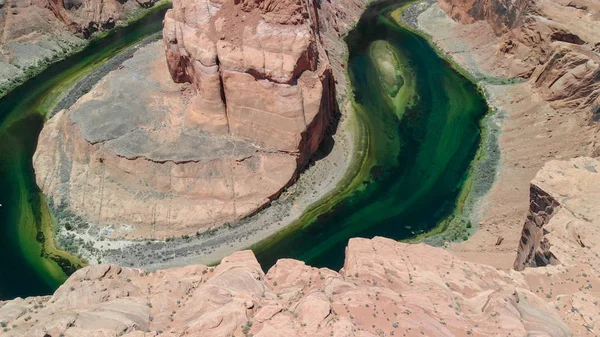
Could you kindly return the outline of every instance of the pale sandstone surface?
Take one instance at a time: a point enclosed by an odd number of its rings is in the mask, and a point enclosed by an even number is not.
[[[114,236],[133,238],[160,238],[190,234],[226,222],[230,222],[250,214],[267,203],[294,178],[298,164],[296,156],[257,145],[250,140],[202,132],[185,124],[184,116],[189,100],[189,88],[171,82],[162,52],[164,47],[158,42],[141,49],[119,69],[102,79],[94,89],[66,111],[60,112],[49,121],[42,131],[34,159],[38,184],[56,207],[64,203],[72,211],[93,223],[112,227]]]
[[[531,195],[530,212],[525,223],[515,264],[516,269],[526,268],[522,274],[530,288],[538,294],[545,296],[552,306],[558,309],[564,322],[570,326],[575,336],[597,336],[600,332],[598,325],[600,301],[600,268],[598,264],[600,235],[600,160],[583,157],[564,161],[549,161],[531,182]]]
[[[312,2],[238,3],[233,1],[213,2],[207,1],[193,2],[177,1],[165,17],[163,34],[166,50],[166,63],[159,46],[147,47],[123,64],[122,68],[110,74],[66,112],[55,116],[43,130],[34,162],[38,184],[56,207],[65,208],[100,228],[109,228],[112,238],[141,239],[145,238],[160,239],[194,234],[238,221],[261,210],[291,184],[319,146],[337,109],[331,68],[319,36],[316,8]]]
[[[198,265],[149,273],[136,269],[121,268],[113,265],[98,265],[79,270],[52,296],[13,300],[0,304],[0,316],[10,329],[0,334],[8,336],[156,336],[257,336],[526,336],[570,336],[570,329],[561,322],[552,306],[528,289],[524,277],[515,271],[505,272],[483,265],[461,261],[442,249],[421,244],[409,245],[382,238],[350,240],[343,269],[339,272],[309,267],[299,261],[282,259],[265,274],[261,269],[252,253],[248,251],[234,253],[215,268]]]
[[[52,61],[57,57],[66,55],[75,49],[84,45],[85,39],[95,32],[110,29],[137,9],[150,7],[155,2],[150,0],[101,1],[95,0],[36,0],[32,1],[14,0],[1,0],[0,5],[0,86],[25,75],[29,68],[39,67]]]
[[[78,271],[51,296],[17,299],[0,303],[0,319],[7,327],[0,335],[13,336],[216,336],[439,336],[598,336],[600,270],[597,263],[600,219],[600,208],[596,202],[600,196],[600,160],[583,157],[566,161],[551,161],[540,171],[532,182],[531,212],[523,231],[525,245],[513,255],[520,262],[530,249],[526,245],[537,247],[533,251],[546,252],[539,244],[541,239],[555,258],[554,264],[544,266],[541,260],[527,259],[529,268],[522,271],[503,270],[459,258],[450,251],[422,244],[411,245],[379,237],[370,240],[358,238],[349,240],[343,267],[340,271],[313,268],[297,260],[281,259],[265,274],[250,251],[235,252],[216,267],[198,265],[152,272],[109,265],[90,266]]]
[[[444,1],[429,8],[418,17],[418,26],[432,36],[433,41],[454,60],[481,80],[481,84],[487,91],[490,104],[498,110],[494,120],[500,127],[499,142],[501,153],[500,164],[496,181],[488,195],[480,201],[479,230],[465,243],[453,245],[452,250],[463,258],[504,268],[511,268],[515,249],[518,245],[523,216],[527,214],[529,191],[525,187],[547,160],[568,158],[585,155],[597,156],[600,150],[597,117],[599,87],[600,59],[593,40],[600,28],[597,4],[593,1],[584,1],[576,6],[563,1]],[[502,78],[519,75],[528,81],[522,83],[502,85]],[[577,34],[583,42],[572,40],[567,34]],[[495,245],[500,236],[504,239],[500,245]],[[505,8],[510,15],[499,15]],[[463,24],[453,21],[445,11]]]

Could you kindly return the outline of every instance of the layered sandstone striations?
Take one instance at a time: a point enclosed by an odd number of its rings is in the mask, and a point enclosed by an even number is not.
[[[143,48],[117,70],[108,75],[90,92],[69,109],[52,118],[41,133],[34,162],[38,184],[60,214],[73,214],[105,235],[128,239],[177,237],[191,235],[234,222],[255,213],[269,203],[297,178],[298,173],[317,149],[329,125],[336,107],[331,68],[319,38],[313,3],[279,2],[275,4],[225,1],[221,3],[177,1],[165,17],[164,47],[158,43]]]
[[[10,0],[1,0],[0,5],[0,87],[8,87],[11,82],[23,77],[34,68],[46,65],[58,58],[62,57],[85,44],[85,39],[95,32],[110,29],[136,10],[153,6],[154,0],[134,0],[116,1],[94,0],[38,0],[32,1]]]
[[[582,110],[586,112],[588,121],[596,116],[600,107],[600,56],[598,48],[600,44],[600,4],[594,0],[490,0],[482,1],[460,0],[440,0],[439,5],[451,17],[464,24],[472,24],[482,20],[488,24],[496,38],[486,53],[494,53],[492,64],[488,64],[488,69],[498,74],[522,77],[530,80],[534,92],[557,109]],[[473,30],[472,35],[484,34],[485,30]],[[485,60],[478,63],[486,64]]]
[[[316,150],[328,125],[329,116],[335,107],[331,71],[328,59],[319,37],[316,7],[312,1],[222,1],[206,0],[193,2],[182,0],[177,0],[165,17],[163,34],[166,47],[166,56],[172,78],[177,82],[191,82],[196,93],[184,115],[186,125],[216,134],[227,134],[236,137],[243,137],[282,152],[298,153],[300,165]]]
[[[212,337],[249,336],[261,337],[274,336],[505,336],[513,335],[570,336],[570,329],[557,318],[555,310],[542,299],[526,288],[527,284],[517,272],[502,272],[488,266],[460,261],[442,249],[423,245],[409,245],[382,238],[349,240],[344,268],[340,272],[310,267],[299,261],[282,259],[265,274],[250,251],[234,253],[215,268],[198,265],[152,273],[109,265],[88,267],[77,272],[52,296],[13,300],[0,304],[0,316],[9,328],[2,334],[8,336],[105,336],[110,335],[133,336],[208,336]]]

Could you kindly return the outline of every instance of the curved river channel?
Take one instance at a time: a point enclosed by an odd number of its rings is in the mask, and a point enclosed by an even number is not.
[[[397,20],[402,10],[400,1],[383,1],[369,7],[356,27],[347,38],[350,53],[348,69],[355,100],[355,125],[359,152],[352,169],[336,191],[308,210],[297,223],[253,248],[263,266],[269,266],[282,257],[294,257],[315,266],[341,268],[348,239],[355,236],[368,237],[379,235],[397,239],[406,239],[427,231],[461,213],[464,196],[469,184],[469,172],[481,142],[481,121],[489,109],[476,86],[438,55],[425,39],[399,24]],[[117,29],[101,39],[94,41],[83,51],[49,68],[0,100],[0,247],[0,299],[50,293],[67,278],[64,270],[76,268],[81,262],[55,248],[50,238],[52,220],[44,198],[35,184],[32,159],[39,133],[48,114],[62,93],[85,74],[125,48],[161,29],[165,9],[157,9],[127,27]]]
[[[270,266],[280,257],[291,257],[304,261],[310,265],[338,269],[343,265],[344,249],[349,238],[381,236],[401,240],[414,237],[454,218],[460,218],[465,198],[469,188],[469,171],[481,143],[481,123],[488,111],[485,99],[476,86],[436,53],[426,40],[398,22],[404,7],[397,1],[381,1],[369,7],[346,39],[350,51],[348,69],[354,95],[357,134],[361,137],[359,149],[364,151],[358,168],[354,169],[345,187],[313,207],[294,225],[253,248],[264,268]]]
[[[49,113],[60,100],[61,95],[86,74],[117,54],[148,36],[158,32],[162,29],[162,21],[168,5],[164,4],[149,11],[146,15],[130,25],[113,30],[104,37],[93,41],[82,51],[52,65],[38,75],[0,99],[0,205],[0,255],[2,259],[0,266],[0,299],[52,293],[67,277],[63,269],[74,269],[82,263],[77,259],[55,248],[52,240],[44,240],[51,235],[51,218],[45,199],[36,184],[32,162],[38,136]]]

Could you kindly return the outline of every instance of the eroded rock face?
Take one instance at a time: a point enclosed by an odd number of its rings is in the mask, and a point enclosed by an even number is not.
[[[524,225],[521,240],[514,266],[515,270],[522,270],[527,267],[536,267],[559,263],[559,258],[552,251],[551,244],[563,246],[559,249],[564,251],[567,245],[595,250],[596,234],[592,234],[600,224],[600,208],[595,200],[600,196],[600,162],[595,159],[583,157],[565,161],[554,161],[548,162],[531,183],[531,196],[530,213]],[[549,240],[547,234],[551,235],[561,231],[560,240]]]
[[[169,69],[175,82],[192,82],[196,94],[185,114],[185,119],[188,124],[210,132],[247,138],[281,151],[299,154],[300,162],[304,162],[310,154],[316,150],[333,109],[333,87],[329,62],[320,40],[315,4],[311,1],[216,1],[204,0],[194,2],[179,0],[173,2],[173,9],[166,14],[163,32]]]
[[[96,31],[103,31],[114,27],[118,22],[126,19],[129,14],[138,9],[150,7],[154,4],[154,0],[126,0],[122,1],[110,0],[36,0],[32,1],[14,0],[1,0],[0,8],[0,86],[18,77],[24,77],[29,68],[42,66],[61,56],[71,52],[85,43],[83,39],[87,38]]]
[[[499,39],[495,56],[501,66],[495,65],[499,68],[506,67],[506,75],[531,79],[533,89],[543,99],[551,102],[552,106],[563,111],[581,110],[586,112],[587,121],[593,119],[600,97],[600,56],[595,46],[599,43],[600,19],[600,3],[594,0],[579,0],[575,1],[557,0],[491,0],[481,1],[459,0],[439,0],[440,7],[450,16],[461,23],[469,24],[479,21],[487,22]]]
[[[600,286],[600,266],[599,262],[600,250],[600,207],[598,203],[600,196],[600,160],[591,158],[582,157],[564,161],[551,160],[541,169],[531,183],[532,190],[538,191],[532,196],[532,209],[537,209],[537,215],[541,216],[540,206],[544,207],[545,213],[553,216],[543,216],[545,220],[540,227],[536,226],[528,233],[524,230],[522,234],[531,244],[526,246],[520,245],[514,267],[526,267],[521,273],[531,289],[544,296],[558,311],[563,320],[572,330],[574,336],[598,336],[598,329],[595,322],[599,319],[600,296],[597,290]],[[557,264],[544,266],[546,262],[539,258],[550,256],[561,262]],[[531,248],[537,253],[529,254]],[[524,259],[524,257],[534,257],[534,259]],[[528,228],[528,219],[524,228]]]
[[[485,0],[481,1],[475,0],[440,0],[439,3],[441,8],[448,13],[448,15],[457,21],[464,24],[469,24],[479,20],[485,20],[489,22],[497,34],[505,33],[512,29],[521,23],[523,14],[527,11],[535,0]]]
[[[514,265],[515,270],[522,270],[527,266],[535,267],[538,266],[545,266],[551,264],[559,264],[558,260],[550,250],[550,244],[544,236],[544,227],[558,210],[560,205],[554,198],[533,184],[530,188],[530,210],[523,228],[517,256]]]
[[[74,213],[103,233],[115,238],[139,239],[152,238],[160,239],[194,234],[235,222],[262,209],[292,183],[320,144],[337,108],[331,66],[322,45],[314,4],[298,2],[177,1],[165,17],[164,46],[153,44],[138,52],[69,109],[52,118],[41,133],[34,161],[37,182],[54,206]]]
[[[506,336],[511,335],[570,336],[570,331],[540,297],[526,289],[526,284],[517,272],[503,272],[487,266],[459,261],[443,249],[422,245],[409,245],[382,238],[349,240],[344,267],[340,272],[310,267],[299,261],[282,259],[265,274],[250,251],[234,253],[216,267],[194,266],[151,273],[109,265],[88,267],[77,272],[52,296],[14,300],[0,304],[0,315],[10,328],[2,335],[11,336],[31,335],[98,336],[104,335],[145,336],[155,335],[178,336],[182,335],[220,337],[241,336],[378,336],[382,335],[413,336]]]

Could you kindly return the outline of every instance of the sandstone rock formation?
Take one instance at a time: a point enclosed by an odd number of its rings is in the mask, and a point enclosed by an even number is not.
[[[551,203],[545,212],[552,215],[543,222],[541,227],[529,226],[527,220],[521,237],[528,242],[519,246],[515,267],[525,267],[522,273],[531,290],[545,296],[559,312],[564,322],[570,326],[575,336],[597,336],[600,332],[597,322],[599,318],[600,296],[597,290],[600,285],[600,269],[599,265],[600,247],[598,243],[600,239],[600,207],[598,203],[600,195],[600,160],[583,157],[564,161],[550,161],[540,171],[533,180],[531,186],[538,191],[531,204],[541,205],[539,195]],[[558,263],[544,267],[538,267],[546,263],[538,257],[545,256],[554,256]],[[530,254],[530,249],[539,254]],[[529,233],[524,230],[529,229]]]
[[[126,19],[128,15],[137,9],[153,6],[154,0],[135,0],[115,1],[93,0],[36,0],[32,1],[12,0],[1,0],[0,5],[0,87],[17,78],[23,77],[30,69],[48,64],[57,58],[69,53],[85,43],[84,38],[88,38],[92,33],[112,28],[120,21]]]
[[[554,161],[548,162],[531,183],[531,198],[530,213],[524,225],[521,241],[514,267],[518,270],[522,270],[526,267],[533,267],[559,263],[551,248],[552,242],[547,238],[559,235],[560,239],[555,241],[562,247],[556,249],[564,254],[565,246],[571,245],[577,247],[568,249],[575,252],[579,248],[595,249],[595,232],[600,223],[600,208],[597,201],[600,196],[600,162],[594,159],[582,157],[566,161]]]
[[[237,221],[260,210],[291,184],[320,144],[337,108],[331,68],[318,34],[314,3],[282,2],[276,4],[226,1],[220,2],[176,2],[165,18],[164,40],[166,51],[158,44],[145,47],[119,69],[110,74],[70,109],[53,117],[41,133],[34,161],[37,182],[55,207],[72,212],[110,236],[130,239],[153,238],[163,239],[175,236],[191,235]]]
[[[348,245],[344,267],[339,273],[331,270],[313,268],[294,260],[281,260],[264,275],[251,251],[239,252],[227,258],[218,267],[194,266],[151,273],[109,265],[92,266],[78,271],[52,296],[14,300],[0,304],[0,316],[8,328],[4,336],[102,336],[111,335],[134,336],[208,336],[212,337],[249,336],[424,336],[507,336],[512,335],[569,336],[569,328],[558,319],[553,309],[527,288],[524,280],[515,271],[506,273],[487,266],[463,262],[441,249],[422,245],[409,245],[382,238],[352,239]]]
[[[494,66],[503,70],[505,75],[527,78],[531,80],[535,91],[545,100],[550,101],[556,109],[581,110],[588,112],[586,118],[590,121],[600,105],[600,57],[597,46],[600,41],[600,4],[594,0],[491,0],[481,1],[459,0],[439,0],[440,7],[453,18],[464,24],[470,24],[482,19],[490,25],[498,40],[493,47],[496,51]]]
[[[0,331],[1,336],[212,336],[416,336],[596,336],[598,331],[600,297],[595,289],[600,288],[599,244],[600,209],[597,204],[600,188],[600,161],[590,158],[579,158],[569,161],[553,161],[548,163],[532,182],[532,208],[544,223],[537,237],[544,237],[552,244],[551,251],[561,263],[516,271],[502,271],[490,266],[462,260],[446,250],[421,244],[411,245],[383,238],[349,240],[343,268],[338,272],[310,267],[299,261],[282,258],[265,275],[251,251],[238,252],[226,258],[216,268],[198,265],[152,272],[109,265],[96,265],[79,270],[51,296],[37,297],[0,302],[0,321],[5,328]],[[541,208],[553,217],[542,215]],[[528,235],[528,242],[532,242],[534,235]]]
[[[163,35],[166,46],[166,56],[172,78],[177,82],[189,82],[193,84],[195,95],[185,113],[184,120],[190,126],[214,133],[246,138],[282,152],[298,153],[300,165],[317,149],[332,112],[335,108],[331,72],[328,59],[320,41],[315,3],[311,1],[217,1],[205,0],[194,2],[176,0],[165,16]]]

